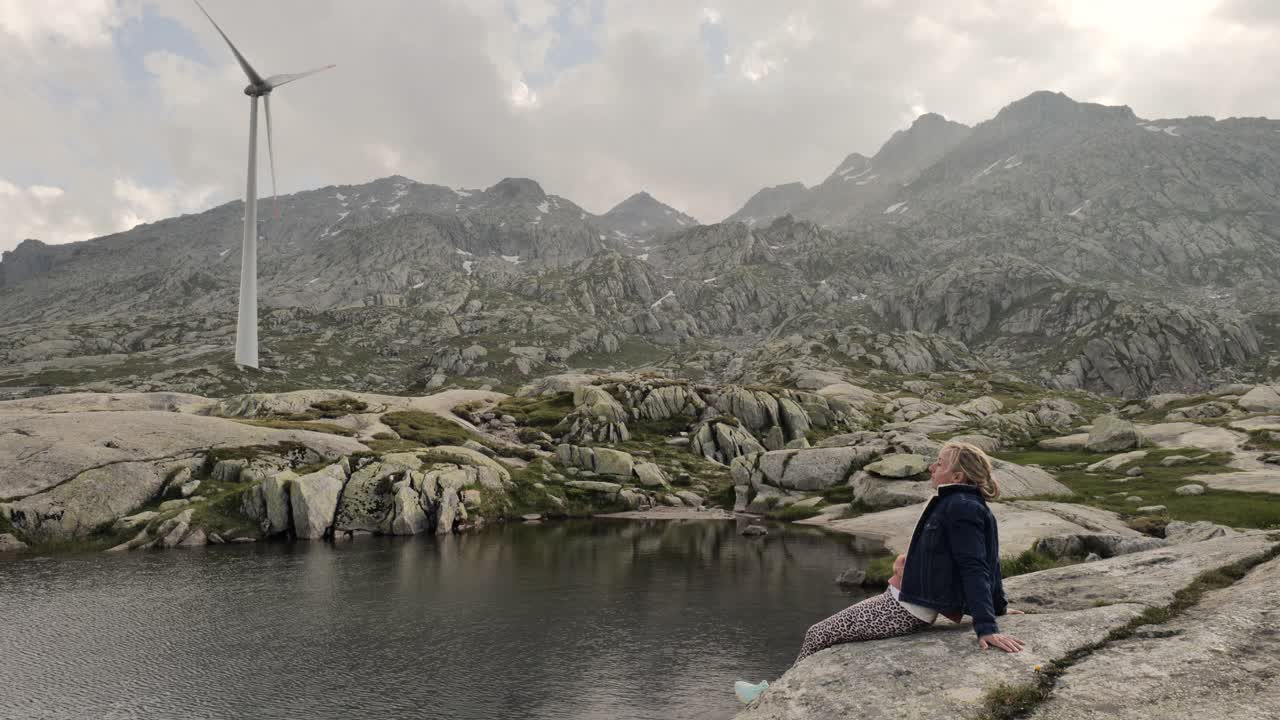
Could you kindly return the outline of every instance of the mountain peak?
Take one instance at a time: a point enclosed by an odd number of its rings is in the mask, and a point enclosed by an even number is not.
[[[505,178],[484,192],[500,202],[514,204],[527,203],[535,203],[546,199],[546,194],[536,181],[526,178]]]
[[[600,217],[601,222],[609,228],[627,235],[651,235],[657,232],[674,231],[699,224],[695,219],[658,200],[646,191],[642,190],[633,194]]]
[[[1114,121],[1118,120],[1131,121],[1137,118],[1129,106],[1108,106],[1095,103],[1079,102],[1060,92],[1041,90],[1032,93],[1003,107],[991,122],[1003,125],[1027,126],[1082,122]]]

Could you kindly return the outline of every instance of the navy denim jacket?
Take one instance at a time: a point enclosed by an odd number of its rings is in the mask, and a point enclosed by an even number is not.
[[[999,632],[995,617],[1006,613],[1007,605],[1003,590],[999,558],[997,523],[979,490],[974,486],[958,484],[940,487],[935,497],[930,500],[915,528],[909,548],[901,586],[900,600],[942,611],[959,611],[972,616],[974,630],[979,637]]]

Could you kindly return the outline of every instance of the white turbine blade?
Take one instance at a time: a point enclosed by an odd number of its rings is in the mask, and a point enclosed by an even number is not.
[[[273,196],[272,210],[273,218],[279,218],[280,215],[277,203],[277,194],[272,135],[272,128],[270,106],[270,94],[263,95],[267,131],[269,160],[271,173]]]
[[[273,89],[282,85],[320,72],[337,66],[332,64],[326,66],[303,72],[294,74],[283,74],[271,76],[266,78],[265,82],[268,87]]]
[[[222,30],[199,2],[199,0],[194,0],[197,5],[202,12],[211,22],[230,48],[242,69],[252,84],[257,85],[261,85],[263,81],[262,77],[255,71]]]

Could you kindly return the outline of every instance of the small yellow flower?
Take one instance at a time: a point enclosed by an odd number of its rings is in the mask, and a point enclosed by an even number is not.
[[[1042,666],[1040,665],[1036,665],[1033,667],[1033,671],[1038,672],[1042,671]]]

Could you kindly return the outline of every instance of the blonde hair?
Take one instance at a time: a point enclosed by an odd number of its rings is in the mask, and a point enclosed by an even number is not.
[[[961,442],[946,442],[938,453],[940,461],[944,453],[951,452],[951,470],[958,470],[964,475],[966,483],[977,487],[986,500],[996,500],[1000,494],[999,486],[994,476],[994,470],[990,457],[980,448],[972,444]]]

